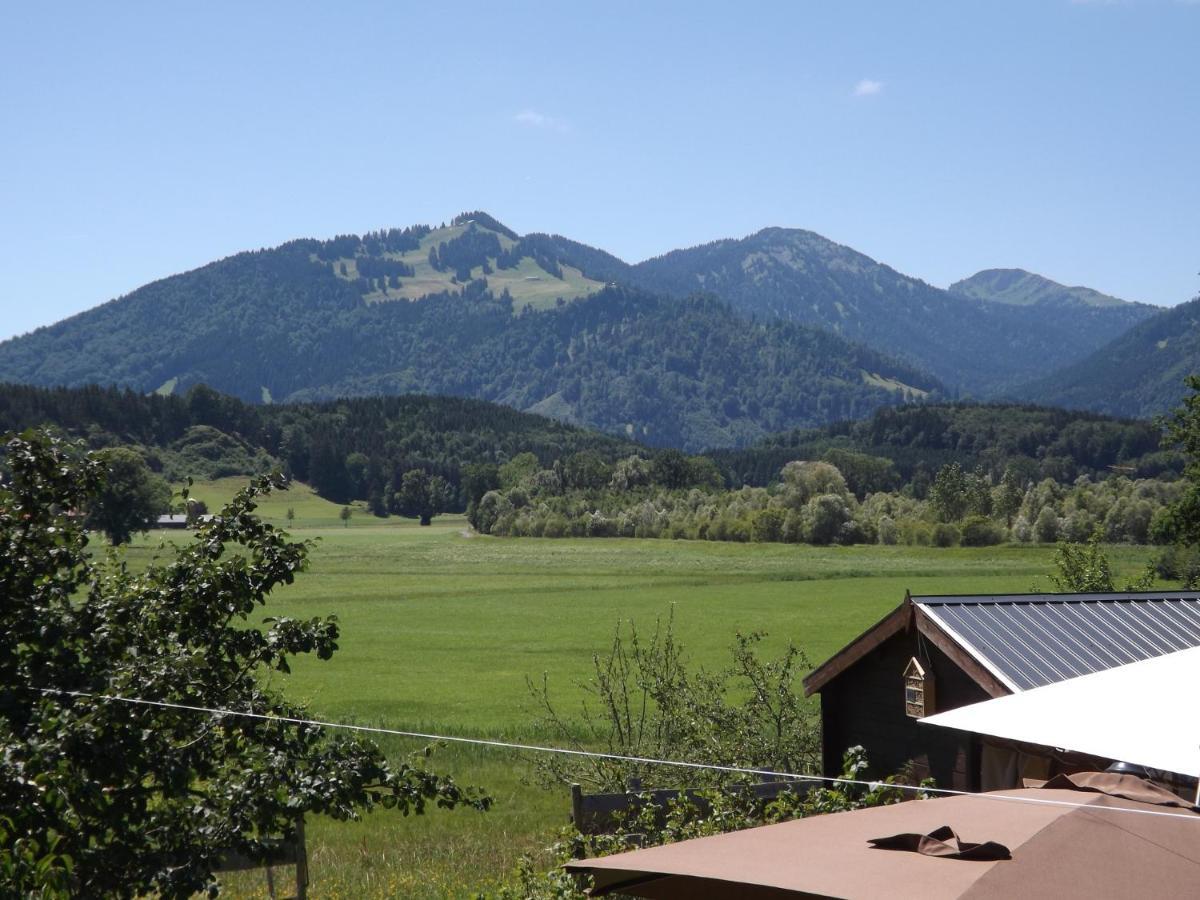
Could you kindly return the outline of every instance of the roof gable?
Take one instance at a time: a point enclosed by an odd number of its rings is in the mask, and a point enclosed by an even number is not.
[[[890,637],[915,625],[992,696],[1011,693],[1200,645],[1200,592],[1160,591],[1140,593],[969,595],[908,597],[899,607],[804,678],[805,694],[815,693]]]

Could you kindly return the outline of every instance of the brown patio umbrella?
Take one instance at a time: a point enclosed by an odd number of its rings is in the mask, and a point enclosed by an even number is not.
[[[569,869],[594,876],[594,897],[613,893],[651,898],[782,898],[786,897],[889,898],[986,898],[1167,897],[1200,896],[1200,815],[1175,795],[1133,776],[1096,773],[1057,777],[1042,787],[908,802],[891,806],[819,816],[567,864]],[[1033,803],[996,799],[1000,796],[1044,801]],[[1147,815],[1113,810],[1136,810],[1174,815]]]

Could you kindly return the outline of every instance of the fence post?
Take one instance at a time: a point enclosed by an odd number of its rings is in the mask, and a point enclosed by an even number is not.
[[[571,783],[571,819],[574,826],[578,831],[583,831],[583,797],[581,785],[577,783]]]

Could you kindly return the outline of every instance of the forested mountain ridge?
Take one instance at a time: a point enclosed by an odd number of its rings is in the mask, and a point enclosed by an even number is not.
[[[810,232],[771,227],[743,240],[720,241],[631,265],[605,252],[554,234],[519,235],[484,212],[469,212],[440,227],[416,226],[320,240],[305,239],[238,255],[151,284],[82,314],[0,344],[0,379],[45,385],[109,383],[168,394],[202,382],[252,403],[388,393],[430,392],[483,398],[663,445],[690,448],[745,445],[771,432],[864,415],[879,407],[933,394],[954,396],[960,385],[980,396],[1051,370],[1107,340],[1117,316],[1142,307],[1015,305],[955,297]]]
[[[1178,405],[1187,392],[1184,379],[1187,375],[1200,373],[1200,297],[1160,312],[1089,356],[1046,377],[1021,386],[1013,392],[1015,396],[1068,407],[1091,410],[1116,415],[1146,418],[1166,413]]]
[[[1137,311],[1126,310],[1133,317],[1147,318],[1159,310],[1155,307],[1125,300],[1082,286],[1066,286],[1040,275],[1020,269],[987,269],[952,284],[947,288],[950,293],[978,300],[1024,306],[1040,304],[1062,306],[1120,308],[1135,307]]]
[[[742,313],[762,318],[779,318],[834,330],[844,336],[904,358],[939,377],[945,384],[985,397],[1079,359],[1109,341],[1155,310],[1140,305],[1100,306],[972,302],[901,273],[858,252],[812,232],[796,229],[766,228],[744,239],[728,239],[669,253],[634,266],[628,278],[640,287],[679,296],[702,289],[726,300]]]
[[[114,383],[145,391],[184,390],[199,382],[251,402],[419,392],[476,397],[665,445],[687,448],[746,444],[772,431],[866,414],[876,407],[943,391],[940,382],[918,370],[831,334],[784,323],[749,324],[713,298],[671,299],[618,288],[590,290],[574,301],[542,309],[491,290],[485,276],[417,300],[372,301],[364,283],[337,272],[348,251],[376,240],[398,244],[416,239],[410,231],[375,236],[292,242],[276,249],[242,254],[147,286],[125,297],[0,346],[0,378],[44,385]],[[468,221],[454,227],[489,250],[497,232]],[[440,265],[469,255],[470,245],[436,245]],[[550,264],[535,240],[528,253]]]
[[[291,395],[296,400],[413,392],[474,396],[635,438],[650,444],[696,450],[710,446],[739,446],[796,422],[812,424],[868,414],[873,408],[943,393],[939,382],[920,371],[830,333],[779,322],[749,325],[713,298],[672,299],[619,288],[609,288],[556,310],[512,315],[511,304],[469,291],[459,303],[445,303],[434,297],[414,304],[372,306],[346,352],[356,365],[339,377]],[[387,343],[372,339],[375,334],[392,335]]]

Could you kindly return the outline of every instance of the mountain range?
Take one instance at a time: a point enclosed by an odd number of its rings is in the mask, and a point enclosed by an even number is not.
[[[0,343],[0,380],[43,385],[113,384],[169,394],[202,382],[248,401],[305,400],[418,391],[480,398],[660,444],[689,448],[747,445],[772,432],[864,416],[877,407],[926,398],[1009,396],[1048,400],[1064,366],[1092,366],[1095,351],[1157,322],[1165,313],[1085,289],[1068,288],[1021,270],[987,270],[943,291],[806,230],[768,228],[748,237],[680,250],[633,265],[567,237],[539,234],[519,235],[485,213],[472,211],[441,227],[417,226],[323,240],[301,239],[267,250],[243,253],[158,281],[52,326]],[[1170,387],[1171,372],[1136,397],[1161,406],[1183,392]],[[1092,406],[1084,384],[1066,402]]]
[[[1087,409],[1118,416],[1145,418],[1167,412],[1177,406],[1184,393],[1184,377],[1200,372],[1200,302],[1199,298],[1165,310],[1141,323],[1097,351],[1053,374],[1020,387],[1014,395],[1058,406]]]

